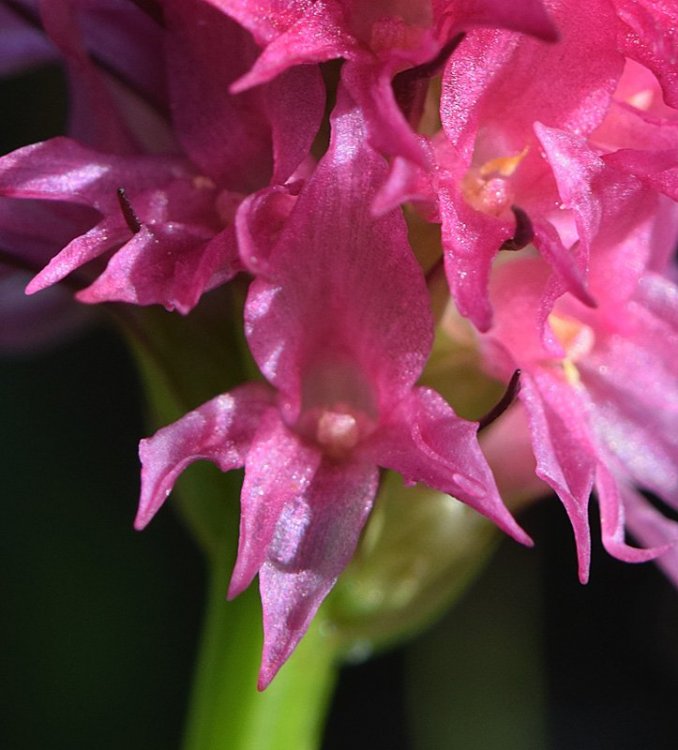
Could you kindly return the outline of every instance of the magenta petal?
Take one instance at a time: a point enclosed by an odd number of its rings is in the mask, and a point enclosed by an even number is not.
[[[265,376],[293,401],[301,398],[302,380],[310,368],[336,356],[351,359],[367,380],[391,399],[408,390],[417,379],[430,349],[432,333],[430,308],[424,278],[408,244],[405,222],[398,211],[375,220],[369,208],[387,171],[386,163],[366,144],[364,116],[340,88],[338,103],[332,119],[332,138],[329,150],[304,188],[268,262],[271,281],[259,278],[251,285],[245,313],[246,333],[252,353]]]
[[[614,0],[620,22],[618,33],[620,51],[629,57],[641,63],[654,72],[662,86],[667,104],[673,107],[678,107],[678,39],[675,32],[678,27],[678,7],[674,0]]]
[[[238,208],[235,221],[240,257],[246,268],[254,275],[267,275],[270,271],[268,264],[268,259],[296,202],[300,184],[292,186],[275,185],[261,190],[245,198]]]
[[[292,506],[306,495],[322,457],[317,448],[305,443],[283,423],[277,410],[272,410],[263,416],[245,461],[245,477],[241,494],[241,516],[238,555],[229,588],[229,598],[233,598],[247,588],[266,558],[268,549],[281,516],[288,506]],[[296,532],[304,531],[302,526],[297,526],[290,520],[287,526],[283,524],[277,533],[289,535],[291,544]]]
[[[130,234],[129,228],[123,224],[120,216],[110,219],[105,219],[87,232],[71,241],[50,261],[46,267],[31,280],[26,289],[27,294],[33,294],[46,288],[60,281],[72,272],[92,260],[117,247],[128,239]]]
[[[175,309],[185,315],[195,306],[216,275],[222,282],[232,278],[239,269],[237,249],[232,229],[227,229],[212,239],[202,228],[170,223],[143,225],[138,233],[115,253],[104,272],[86,289],[77,294],[78,300],[92,304],[107,301],[121,301],[141,305],[160,304],[169,310]]]
[[[565,248],[556,231],[550,224],[544,221],[534,221],[533,226],[535,234],[534,243],[542,256],[550,265],[565,285],[565,290],[569,291],[583,303],[591,307],[595,307],[596,303],[587,288],[582,267],[586,266],[585,259],[576,257],[578,248]]]
[[[350,55],[356,45],[350,34],[346,33],[342,27],[341,11],[335,3],[317,2],[301,5],[296,1],[300,18],[267,45],[251,70],[234,84],[231,89],[235,94],[271,80],[289,68],[301,64],[323,62],[338,57]],[[216,0],[209,0],[215,4],[227,4]],[[253,12],[252,15],[255,19],[259,12]]]
[[[71,121],[70,132],[78,139],[102,149],[116,153],[129,153],[134,151],[134,144],[114,104],[103,75],[90,60],[81,31],[78,15],[80,3],[75,0],[41,0],[40,13],[43,25],[48,35],[64,56],[72,82]]]
[[[626,302],[625,311],[626,331],[598,329],[595,348],[579,365],[583,382],[595,406],[592,417],[599,440],[616,458],[620,467],[638,484],[653,491],[672,504],[678,504],[678,429],[678,316],[678,289],[665,279],[647,273],[636,298]]]
[[[403,157],[424,168],[429,167],[426,151],[404,117],[396,100],[393,90],[390,71],[384,67],[375,65],[372,60],[365,61],[347,62],[342,71],[342,78],[348,90],[365,114],[368,137],[373,148],[386,155]]]
[[[69,139],[59,137],[21,148],[0,159],[0,194],[10,197],[65,201],[94,207],[103,213],[113,212],[118,216],[120,211],[116,191],[121,185],[131,194],[165,183],[186,174],[184,163],[179,159],[168,157],[142,156],[129,157],[109,155],[84,147]]]
[[[324,111],[325,99],[325,90],[319,67],[312,65],[306,65],[284,73],[266,87],[263,93],[272,131],[274,162],[273,183],[282,183],[289,179],[300,164],[309,155],[314,138],[318,131]]]
[[[190,412],[174,423],[159,430],[155,435],[140,442],[139,453],[142,464],[142,482],[140,502],[135,524],[136,529],[141,530],[146,526],[165,501],[179,475],[192,463],[198,460],[212,461],[224,472],[244,465],[246,454],[263,413],[272,405],[273,394],[266,386],[259,384],[247,384],[215,398]]]
[[[575,213],[579,237],[586,246],[587,252],[599,228],[602,218],[602,209],[599,196],[593,192],[593,182],[604,168],[604,163],[582,137],[573,135],[567,131],[547,127],[536,121],[534,129],[555,177],[564,208],[572,209]]]
[[[379,465],[400,472],[408,482],[421,482],[457,498],[487,517],[521,543],[531,545],[531,540],[514,520],[500,499],[493,477],[477,442],[477,424],[460,419],[439,394],[430,389],[416,388],[402,401],[370,441],[367,449]]]
[[[511,238],[514,232],[514,224],[477,211],[467,203],[456,186],[441,187],[439,194],[439,209],[442,222],[442,241],[445,254],[445,269],[451,292],[461,314],[470,319],[480,331],[486,331],[492,323],[492,311],[488,297],[488,287],[491,264],[504,241]]]
[[[678,587],[678,523],[667,518],[651,506],[649,502],[632,490],[625,490],[624,495],[627,529],[639,542],[651,548],[667,548],[665,552],[659,556],[656,562],[673,583]]]
[[[588,503],[593,484],[596,466],[595,450],[590,441],[586,425],[585,409],[574,389],[558,376],[540,372],[530,373],[522,372],[520,397],[527,410],[531,429],[534,453],[537,460],[537,475],[557,492],[567,512],[573,527],[577,548],[580,581],[585,582],[588,578],[590,559],[590,535],[588,519]]]
[[[380,216],[396,208],[407,201],[415,202],[420,210],[432,223],[440,223],[437,207],[437,196],[433,183],[433,174],[427,170],[421,169],[407,159],[396,157],[392,163],[389,176],[376,197],[373,206],[374,216]],[[433,164],[434,157],[429,142],[423,142],[422,147],[427,149],[430,154],[429,158]]]
[[[229,87],[238,76],[244,74],[256,58],[257,48],[247,33],[233,21],[202,0],[174,0],[166,3],[168,77],[174,122],[181,143],[189,157],[199,168],[226,188],[237,190],[248,186],[254,188],[264,186],[268,181],[272,170],[269,123],[265,115],[265,99],[262,91],[250,92],[237,96],[229,94]]]
[[[84,233],[99,221],[101,215],[96,210],[76,204],[53,201],[27,200],[0,197],[0,247],[6,253],[18,259],[25,268],[39,269],[72,239]]]
[[[649,152],[630,149],[622,149],[604,157],[605,162],[619,170],[637,176],[653,189],[665,194],[674,200],[678,202],[678,149],[654,151]]]
[[[596,487],[600,509],[602,538],[603,544],[608,553],[621,560],[632,563],[645,562],[656,558],[664,553],[670,548],[670,544],[664,544],[651,548],[641,549],[630,546],[624,541],[625,525],[625,517],[624,506],[619,488],[613,475],[600,463],[597,468]]]
[[[517,152],[530,143],[533,123],[537,121],[586,136],[600,123],[608,109],[612,94],[623,69],[623,58],[616,49],[615,16],[608,0],[588,0],[577,4],[576,12],[569,2],[549,3],[554,23],[560,34],[559,43],[552,44],[530,37],[487,29],[472,30],[451,56],[444,73],[441,103],[441,118],[447,137],[468,158],[480,124],[502,132],[509,151]],[[505,3],[507,14],[513,11],[515,3]]]
[[[321,464],[306,491],[295,498],[283,508],[265,561],[260,571],[260,586],[264,617],[264,649],[258,684],[260,690],[265,688],[291,653],[307,629],[314,614],[352,556],[376,494],[378,479],[377,467],[357,462],[336,464],[328,462]]]

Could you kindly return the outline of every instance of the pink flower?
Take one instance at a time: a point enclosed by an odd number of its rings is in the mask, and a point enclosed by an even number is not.
[[[28,293],[39,291],[103,255],[109,260],[104,271],[98,266],[94,283],[77,294],[83,302],[122,301],[145,305],[156,303],[187,313],[198,301],[203,292],[231,278],[240,268],[233,225],[234,212],[244,196],[272,181],[284,182],[307,154],[322,114],[323,94],[318,71],[310,66],[285,76],[261,90],[234,97],[228,94],[228,86],[253,56],[252,46],[238,26],[199,0],[167,3],[165,41],[170,100],[177,138],[188,157],[114,154],[86,148],[65,138],[23,148],[0,159],[0,192],[3,196],[68,202],[93,207],[101,220],[87,232],[71,241],[28,286]],[[83,50],[65,6],[46,3],[45,12],[63,35],[63,44],[87,80],[100,75]],[[105,120],[105,111],[93,108],[94,116]]]
[[[677,541],[676,525],[656,512],[633,489],[634,485],[650,491],[674,508],[678,506],[678,363],[678,289],[662,275],[646,271],[640,276],[638,266],[666,253],[663,247],[657,253],[654,244],[675,246],[678,228],[675,206],[662,202],[663,210],[632,216],[637,198],[628,190],[616,213],[604,217],[596,245],[592,248],[591,287],[599,306],[594,309],[584,306],[570,294],[550,296],[548,267],[537,258],[522,258],[498,267],[491,285],[491,296],[496,312],[496,326],[481,339],[487,364],[504,379],[518,366],[522,370],[520,399],[528,417],[537,476],[553,488],[562,500],[575,532],[581,581],[588,578],[590,550],[587,501],[594,486],[598,494],[603,542],[609,553],[630,563],[647,560],[667,552],[670,543]],[[623,537],[626,527],[653,548],[641,550],[629,546]]]
[[[377,200],[377,208],[383,211],[409,198],[425,202],[430,218],[441,222],[447,280],[459,310],[481,330],[489,329],[493,315],[486,292],[492,264],[500,249],[514,249],[531,241],[553,270],[558,284],[587,304],[594,302],[587,286],[589,248],[597,230],[595,212],[601,209],[599,177],[603,163],[597,157],[624,148],[608,159],[616,168],[643,178],[656,189],[675,196],[678,156],[675,121],[668,118],[666,106],[659,117],[646,115],[615,97],[615,89],[625,84],[624,98],[636,102],[655,94],[629,91],[629,76],[622,77],[633,63],[623,56],[646,58],[636,52],[661,37],[671,41],[670,27],[661,27],[663,11],[656,7],[657,30],[646,24],[640,30],[643,39],[634,48],[624,41],[625,13],[603,0],[583,4],[565,0],[549,0],[547,6],[561,37],[557,45],[502,30],[480,29],[470,31],[445,66],[440,110],[443,129],[429,144],[430,166],[426,169],[397,158],[388,183]],[[630,145],[644,151],[627,151]]]
[[[142,491],[136,526],[142,529],[159,509],[182,470],[193,461],[207,458],[226,471],[244,465],[239,550],[228,596],[238,595],[258,573],[264,613],[264,654],[258,686],[265,687],[298,643],[313,615],[352,555],[375,496],[381,466],[401,472],[408,482],[422,482],[463,500],[524,544],[530,541],[502,504],[476,440],[477,424],[461,421],[434,390],[414,387],[432,345],[432,324],[424,278],[407,243],[404,219],[395,212],[375,221],[368,208],[387,166],[366,144],[364,115],[340,90],[329,150],[302,192],[275,246],[269,252],[263,273],[252,282],[246,305],[245,326],[250,349],[268,383],[251,383],[217,397],[141,443]]]

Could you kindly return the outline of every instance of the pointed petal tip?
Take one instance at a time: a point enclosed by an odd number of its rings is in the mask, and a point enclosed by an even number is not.
[[[506,523],[502,524],[503,530],[508,534],[516,541],[526,547],[532,548],[536,545],[533,540],[518,524],[511,516],[511,524]]]
[[[51,279],[46,272],[48,268],[46,268],[41,271],[29,281],[25,288],[25,294],[30,296],[39,292],[47,288],[60,279]]]
[[[257,681],[257,690],[262,693],[271,683],[285,663],[294,649],[289,649],[285,657],[281,659],[280,655],[272,660],[269,653],[268,657],[264,646],[264,652]]]
[[[143,531],[150,521],[151,519],[150,517],[146,517],[146,514],[142,513],[140,509],[137,514],[133,523],[133,527],[135,531]]]
[[[240,577],[236,578],[236,571],[234,571],[227,591],[226,598],[229,601],[231,601],[240,595],[247,588],[247,584],[243,585],[243,582]]]
[[[229,93],[233,95],[237,95],[265,82],[265,79],[261,80],[252,70],[239,78],[229,86]]]
[[[269,674],[269,671],[264,671],[262,666],[262,670],[259,675],[257,682],[257,691],[262,692],[268,687],[273,678],[274,674]]]

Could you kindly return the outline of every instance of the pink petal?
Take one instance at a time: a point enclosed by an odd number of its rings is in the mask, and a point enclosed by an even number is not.
[[[653,189],[665,194],[674,200],[678,202],[678,149],[648,152],[631,149],[622,149],[604,157],[606,163],[624,172],[637,176]]]
[[[380,216],[393,210],[402,204],[408,201],[416,203],[419,210],[433,223],[439,223],[440,219],[437,212],[437,202],[438,198],[433,185],[433,172],[419,168],[409,160],[396,156],[391,165],[391,170],[387,179],[378,194],[373,205],[373,210],[376,216]],[[429,153],[426,161],[435,162],[432,150],[427,142],[423,141],[422,145]]]
[[[471,31],[452,56],[444,72],[441,105],[441,119],[449,139],[464,154],[468,153],[480,125],[494,127],[504,133],[509,153],[517,153],[528,144],[534,121],[585,135],[595,128],[604,116],[623,66],[623,58],[616,50],[615,15],[606,0],[592,0],[578,4],[575,13],[569,2],[550,3],[550,14],[560,36],[558,44],[550,44],[531,37],[484,29]]]
[[[128,157],[105,154],[86,148],[67,138],[55,138],[50,140],[21,148],[0,159],[0,194],[8,197],[31,198],[46,200],[60,200],[90,206],[104,213],[120,213],[116,191],[122,185],[130,195],[185,175],[187,170],[183,161],[171,157],[143,156]]]
[[[626,516],[626,524],[629,531],[638,541],[651,548],[668,548],[656,561],[658,565],[672,582],[678,587],[678,523],[667,518],[651,506],[649,502],[631,490],[625,490],[624,495],[624,500]]]
[[[366,145],[364,116],[341,91],[332,122],[333,130],[331,146],[302,192],[269,260],[269,273],[275,282],[257,278],[251,286],[245,312],[246,332],[252,353],[265,376],[298,406],[302,387],[302,377],[312,366],[325,367],[334,356],[348,357],[380,392],[380,398],[396,399],[410,388],[420,373],[431,344],[431,316],[423,275],[408,245],[404,220],[397,212],[374,220],[369,207],[386,173],[386,163]]]
[[[678,58],[678,40],[675,35],[678,24],[678,8],[673,0],[614,0],[620,22],[618,25],[619,47],[624,54],[644,65],[655,73],[662,86],[667,104],[673,107],[678,107],[678,68],[675,63]]]
[[[575,390],[558,376],[536,371],[529,374],[523,370],[521,377],[521,387],[520,398],[528,413],[534,451],[537,461],[537,475],[556,491],[566,510],[572,524],[576,542],[579,565],[579,578],[583,583],[587,581],[590,562],[590,535],[588,519],[588,502],[593,484],[596,465],[596,452],[589,439],[585,408]]]
[[[440,395],[431,389],[417,388],[403,400],[371,439],[366,449],[379,465],[400,472],[409,483],[420,482],[454,496],[487,517],[514,538],[524,544],[531,545],[531,540],[514,520],[500,499],[493,477],[477,442],[477,424],[460,419]]]
[[[268,260],[270,254],[277,242],[295,204],[300,187],[298,183],[292,186],[275,185],[257,192],[244,199],[238,209],[235,221],[238,238],[239,253],[243,263],[253,275],[270,275]]]
[[[82,206],[68,203],[0,198],[0,248],[21,261],[26,269],[39,269],[65,245],[72,239],[85,232],[99,220],[98,211]]]
[[[220,395],[185,415],[176,422],[159,430],[154,436],[141,441],[139,451],[142,464],[142,484],[139,508],[135,522],[135,528],[141,530],[146,526],[163,504],[179,475],[192,463],[198,460],[208,460],[214,462],[224,472],[244,465],[246,455],[262,415],[272,406],[272,391],[260,384],[247,384],[228,393]]]
[[[561,291],[568,291],[588,306],[595,307],[596,302],[587,289],[584,270],[586,266],[586,258],[582,258],[578,247],[566,248],[563,244],[552,225],[544,221],[534,221],[533,226],[535,235],[534,243],[542,256],[559,276],[564,286]]]
[[[656,547],[641,549],[630,546],[624,541],[625,531],[625,512],[619,487],[611,473],[601,464],[597,468],[596,488],[600,507],[602,538],[604,546],[608,553],[617,558],[626,562],[635,563],[645,562],[656,558],[669,550],[670,545],[665,543]],[[678,533],[675,538],[678,542]],[[667,520],[667,525],[671,523]]]
[[[248,34],[233,21],[202,0],[173,0],[166,3],[168,77],[174,122],[181,143],[190,158],[206,174],[233,191],[261,187],[268,182],[272,168],[272,156],[270,144],[270,126],[265,115],[265,97],[262,91],[250,92],[237,96],[229,95],[229,87],[238,76],[244,74],[256,58],[257,49]]]
[[[270,545],[280,542],[273,539],[275,532],[284,536],[289,544],[295,543],[297,535],[301,535],[306,528],[301,521],[285,516],[296,503],[304,501],[322,458],[318,448],[304,442],[282,422],[278,410],[271,410],[263,416],[255,434],[245,462],[245,477],[241,494],[241,515],[238,554],[228,593],[229,598],[234,598],[247,588],[267,557]]]
[[[91,61],[85,46],[78,18],[80,3],[76,0],[42,0],[40,4],[41,20],[48,35],[65,58],[70,77],[72,81],[71,124],[69,130],[75,138],[102,149],[116,153],[130,153],[135,150],[133,140],[115,106],[103,76]]]
[[[342,71],[342,77],[347,89],[365,114],[368,137],[373,148],[386,155],[403,157],[424,168],[428,166],[426,150],[421,146],[419,137],[415,135],[397,103],[392,86],[392,73],[388,68],[375,65],[372,60],[346,63]]]
[[[623,329],[599,327],[596,333],[596,345],[593,351],[579,363],[582,380],[595,406],[591,416],[599,438],[616,460],[620,468],[642,486],[657,493],[671,503],[678,503],[678,357],[678,290],[668,282],[657,278],[653,285],[650,275],[640,291],[651,285],[655,294],[664,294],[659,309],[661,316],[647,307],[643,295],[626,303]]]
[[[624,101],[617,101],[613,100],[606,116],[602,123],[591,135],[593,141],[603,146],[607,151],[630,148],[649,150],[659,149],[664,150],[678,147],[678,121],[664,118],[636,108]],[[640,93],[634,90],[633,95]],[[669,110],[674,116],[676,112]]]
[[[469,318],[480,331],[487,331],[492,323],[492,311],[488,297],[488,287],[491,264],[504,241],[511,238],[514,232],[514,223],[481,213],[469,205],[460,193],[457,186],[441,185],[439,192],[439,208],[442,221],[442,240],[445,253],[445,269],[450,289],[461,314]]]
[[[548,323],[548,317],[563,290],[559,286],[551,284],[551,274],[542,259],[528,257],[505,263],[496,268],[491,280],[491,300],[496,312],[495,323],[488,336],[483,338],[483,346],[493,340],[505,353],[498,352],[500,360],[496,368],[491,358],[487,361],[500,378],[508,380],[516,367],[524,368],[540,362],[554,358],[560,359],[566,355],[562,347],[555,337]],[[505,367],[498,366],[507,355],[509,360]]]
[[[85,233],[69,242],[58,254],[53,257],[44,269],[33,278],[26,288],[26,294],[34,294],[62,280],[72,272],[109,251],[118,247],[130,237],[130,230],[123,222],[121,218],[117,216],[110,219],[106,219]]]
[[[208,0],[209,3],[236,20],[243,26],[251,32],[258,44],[262,46],[268,43],[303,19],[309,9],[307,0],[249,0]],[[319,15],[326,13],[328,5],[332,5],[333,0],[314,0],[313,14]]]
[[[290,178],[302,161],[309,155],[313,141],[318,131],[324,113],[325,97],[325,89],[319,67],[311,65],[306,65],[282,74],[265,88],[264,93],[267,114],[271,124],[274,156],[274,170],[272,183],[282,183]]]
[[[327,461],[321,464],[305,492],[290,500],[282,510],[266,559],[260,571],[260,586],[264,615],[264,647],[258,689],[264,689],[291,653],[307,629],[316,611],[351,558],[377,492],[378,474],[376,467],[356,461],[336,464]]]
[[[203,293],[211,286],[216,274],[221,283],[232,278],[239,269],[237,249],[233,229],[228,229],[212,238],[202,228],[170,223],[162,225],[143,225],[138,233],[115,253],[104,272],[86,289],[76,295],[80,301],[94,304],[106,301],[121,301],[140,305],[161,304],[167,309],[187,314],[198,302]]]
[[[285,27],[284,21],[278,28],[282,28],[282,32],[269,42],[251,70],[232,86],[232,92],[237,93],[269,81],[294,65],[322,62],[344,56],[350,56],[357,45],[351,34],[342,27],[343,22],[342,13],[337,3],[319,0],[310,5],[294,0],[290,9],[283,12],[292,22]],[[260,9],[252,12],[244,25],[260,29]],[[210,0],[214,4],[222,7],[233,16],[232,7],[237,4],[223,0]]]
[[[574,210],[579,237],[586,249],[587,256],[592,242],[599,229],[602,218],[602,209],[599,196],[593,192],[593,183],[604,168],[604,163],[598,154],[591,149],[585,139],[561,129],[549,128],[536,121],[534,129],[555,177],[564,208]]]

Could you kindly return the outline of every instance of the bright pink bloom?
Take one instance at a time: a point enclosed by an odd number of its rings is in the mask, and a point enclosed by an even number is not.
[[[397,212],[375,220],[368,209],[387,166],[366,144],[364,116],[340,91],[329,150],[303,190],[275,246],[261,265],[265,270],[252,282],[245,309],[246,335],[254,357],[268,382],[245,385],[210,401],[142,443],[142,492],[136,528],[144,527],[164,502],[178,475],[193,460],[208,459],[225,471],[244,465],[239,552],[228,595],[243,592],[258,572],[264,613],[264,653],[259,685],[265,687],[298,643],[318,607],[352,555],[376,494],[380,466],[397,470],[410,482],[420,481],[463,500],[524,544],[530,541],[503,506],[476,440],[477,424],[462,421],[434,390],[413,387],[423,368],[432,344],[432,323],[425,281],[407,242],[405,222]]]
[[[133,4],[86,0],[20,0],[0,7],[0,75],[47,63],[64,64],[70,74],[69,132],[94,147],[128,152],[151,142],[157,149],[172,141],[168,136],[169,128],[149,115],[158,107],[167,109],[162,78],[161,29]],[[96,212],[83,207],[56,203],[50,204],[1,198],[0,203],[0,273],[2,277],[2,322],[0,326],[0,348],[22,350],[57,342],[61,333],[68,334],[87,318],[85,310],[72,299],[72,290],[55,288],[35,298],[26,297],[23,291],[28,281],[69,241],[86,231],[96,220]],[[101,68],[93,64],[86,52],[87,47],[93,51]],[[52,38],[43,29],[43,21]]]
[[[641,112],[632,104],[648,98],[646,83],[623,76],[627,46],[619,41],[623,21],[608,0],[579,3],[572,0],[549,0],[547,6],[561,37],[557,45],[500,30],[479,29],[469,32],[444,69],[441,105],[442,132],[432,140],[428,171],[399,158],[376,206],[384,210],[408,198],[425,202],[432,219],[441,221],[446,270],[450,288],[460,311],[481,330],[488,330],[493,316],[486,292],[491,268],[498,251],[532,242],[552,268],[559,284],[587,304],[593,302],[587,287],[588,257],[598,222],[591,210],[601,208],[599,177],[603,164],[597,156],[631,146],[644,152],[619,153],[609,160],[618,169],[644,178],[653,188],[671,195],[677,192],[675,171],[678,155],[677,130],[665,106],[660,115]],[[615,97],[615,90],[624,83],[623,101]],[[643,43],[650,44],[654,32],[648,31]]]
[[[538,475],[558,493],[572,522],[578,549],[580,579],[588,579],[590,549],[587,502],[593,486],[598,494],[603,542],[610,554],[630,562],[647,560],[667,551],[669,542],[676,542],[675,525],[652,509],[631,489],[634,485],[654,493],[674,508],[678,507],[678,303],[678,288],[662,276],[647,271],[639,276],[644,264],[666,253],[653,247],[666,241],[674,248],[678,232],[675,206],[666,205],[655,216],[641,208],[642,221],[633,216],[637,197],[617,186],[618,212],[603,217],[602,228],[592,252],[591,287],[599,306],[595,309],[587,308],[567,293],[554,302],[548,268],[537,258],[515,260],[497,268],[491,286],[497,324],[482,339],[486,360],[493,371],[506,379],[516,366],[522,370],[520,399],[528,415]],[[624,540],[625,527],[654,547],[643,551],[628,546]],[[627,524],[624,512],[631,505]]]
[[[323,0],[294,0],[282,3],[276,0],[207,0],[248,28],[263,50],[252,69],[234,85],[233,90],[240,91],[269,81],[293,66],[342,58],[346,60],[341,77],[354,98],[365,113],[368,133],[372,146],[389,155],[401,155],[423,165],[425,157],[408,123],[418,118],[428,77],[433,71],[394,80],[397,74],[431,63],[448,48],[463,30],[477,26],[493,26],[518,30],[553,40],[555,32],[540,0],[519,0],[508,5],[502,0]]]
[[[114,251],[107,267],[89,287],[77,293],[77,298],[85,302],[116,300],[145,304],[158,303],[185,313],[194,306],[205,289],[229,278],[238,270],[234,233],[228,220],[233,214],[222,219],[218,212],[216,186],[194,171],[183,160],[167,157],[115,156],[98,153],[67,139],[54,140],[26,147],[0,160],[0,190],[9,197],[63,201],[96,209],[103,218],[92,229],[72,240],[31,282],[26,290],[31,294],[59,281],[76,269],[109,252]],[[116,191],[122,185],[140,223],[136,232],[127,224]]]
[[[166,3],[164,37],[170,97],[176,135],[188,157],[120,155],[87,149],[71,140],[59,139],[26,147],[0,159],[0,192],[7,197],[64,201],[94,207],[101,216],[100,222],[68,244],[29,285],[28,292],[39,291],[100,256],[111,257],[106,268],[90,286],[76,295],[83,302],[122,301],[145,305],[155,303],[186,313],[195,305],[204,291],[226,281],[240,268],[233,225],[234,210],[245,195],[274,181],[285,181],[308,152],[322,113],[323,95],[319,72],[311,66],[290,73],[264,88],[235,97],[228,94],[228,85],[254,58],[254,47],[235,23],[199,0]],[[80,5],[73,0],[68,7],[46,3],[50,18],[64,37],[59,37],[87,79],[100,75],[82,49],[66,9]],[[123,211],[116,191],[124,188]],[[95,115],[103,118],[103,110],[93,109]]]

